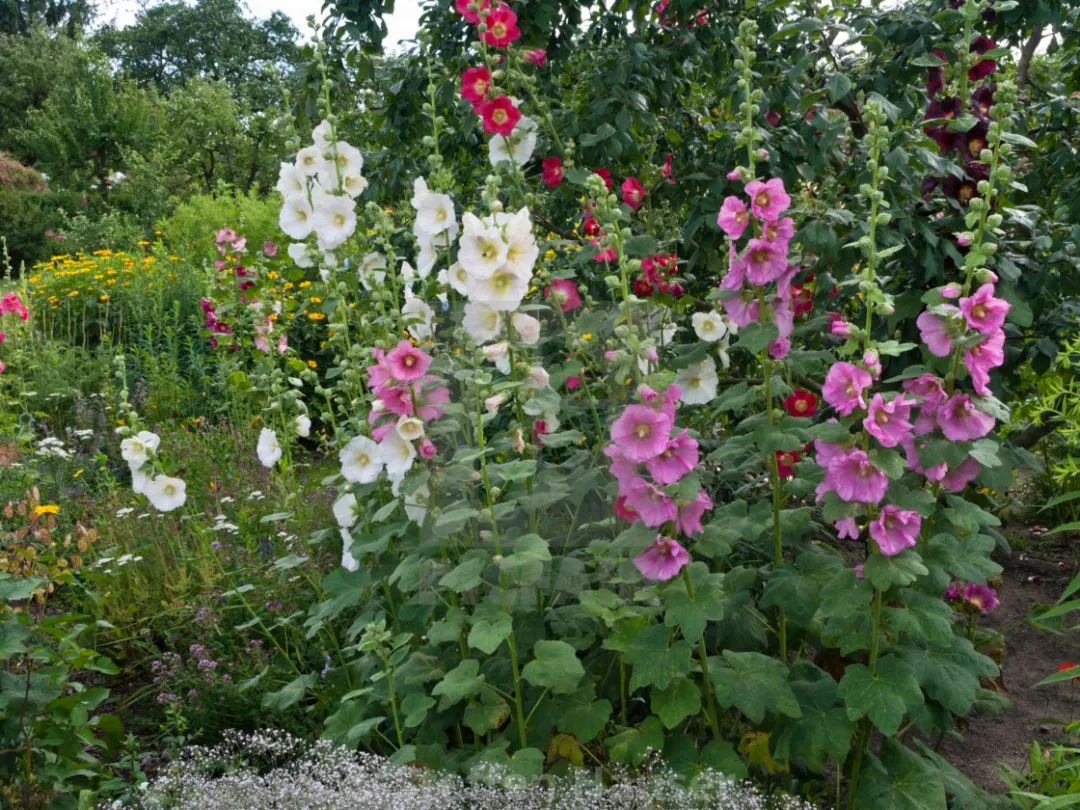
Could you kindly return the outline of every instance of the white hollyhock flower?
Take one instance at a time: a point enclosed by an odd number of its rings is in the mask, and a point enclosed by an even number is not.
[[[325,175],[319,175],[319,182],[326,188],[338,188],[338,175],[342,178],[352,175],[360,175],[363,167],[363,156],[359,149],[344,141],[339,141],[333,146],[326,149],[328,161]],[[322,179],[326,177],[327,183]]]
[[[502,329],[502,318],[499,312],[485,304],[471,301],[465,305],[462,326],[474,341],[479,345],[491,340],[498,336]]]
[[[264,427],[260,433],[257,445],[257,455],[261,464],[267,468],[271,468],[275,466],[282,456],[282,451],[275,432],[274,431]]]
[[[142,467],[131,467],[132,483],[132,491],[138,494],[144,494],[146,486],[149,481],[149,476]]]
[[[324,150],[318,146],[312,145],[300,150],[297,154],[296,165],[297,170],[303,177],[315,177],[326,172],[329,167],[324,155]]]
[[[140,467],[147,461],[151,453],[155,452],[160,444],[160,438],[155,434],[149,431],[140,431],[136,436],[125,439],[121,442],[121,453],[124,460],[128,462],[129,466],[133,469]]]
[[[383,464],[379,451],[379,445],[371,439],[365,436],[357,436],[352,439],[341,449],[339,456],[342,466],[342,474],[348,481],[365,484],[371,483],[377,479],[382,470]]]
[[[484,346],[481,350],[487,360],[495,364],[496,368],[504,374],[510,374],[509,344],[504,341]]]
[[[529,279],[501,268],[488,277],[478,278],[470,274],[467,284],[467,293],[471,301],[486,304],[492,308],[501,311],[512,311],[517,309],[528,290]]]
[[[494,415],[502,404],[506,401],[506,394],[500,393],[491,396],[485,399],[485,410],[490,414]]]
[[[416,417],[400,416],[395,426],[395,430],[400,437],[406,441],[412,442],[422,438],[425,434],[423,421]]]
[[[407,286],[406,295],[412,294],[412,285],[417,276],[417,272],[413,266],[407,261],[402,261],[400,267],[399,274],[401,278]]]
[[[496,227],[486,225],[470,212],[463,216],[463,232],[459,244],[458,260],[472,278],[489,278],[502,266],[506,259],[508,246],[504,241],[500,230]]]
[[[275,189],[285,198],[296,195],[306,196],[307,188],[306,178],[293,163],[282,162],[280,166],[279,175]]]
[[[386,435],[378,447],[379,456],[386,468],[388,476],[392,479],[401,479],[411,468],[416,455],[416,451],[412,444],[401,437],[395,430]]]
[[[717,396],[718,377],[716,371],[715,361],[709,356],[700,362],[687,367],[679,371],[676,377],[675,384],[683,391],[679,399],[688,405],[705,404]]]
[[[537,143],[537,122],[524,115],[518,122],[510,136],[494,135],[490,140],[488,145],[490,162],[493,167],[504,161],[509,161],[519,167],[524,165],[531,159]]]
[[[467,295],[467,287],[469,275],[463,266],[456,261],[447,271],[443,271],[445,275],[444,281],[453,289],[462,295]]]
[[[432,337],[434,330],[433,326],[434,312],[430,306],[420,298],[407,293],[406,302],[403,306],[401,312],[407,329],[411,336],[419,340],[425,340]]]
[[[404,499],[404,506],[406,514],[409,520],[419,525],[423,524],[428,512],[428,508],[430,501],[430,491],[427,485],[425,484],[420,486],[411,494],[406,495]]]
[[[523,313],[514,313],[511,317],[511,322],[515,330],[521,339],[523,343],[530,346],[534,345],[539,341],[541,325],[538,319]]]
[[[718,343],[717,352],[719,358],[724,369],[729,369],[731,361],[728,353],[729,347],[729,336],[725,335]]]
[[[309,417],[305,414],[301,414],[296,416],[294,421],[298,437],[305,438],[310,435],[311,421]]]
[[[715,311],[705,313],[701,312],[695,313],[692,317],[692,324],[696,334],[701,341],[714,342],[719,340],[727,334],[727,327],[722,317]]]
[[[382,285],[385,278],[387,266],[387,260],[385,255],[379,252],[372,252],[364,255],[357,270],[359,279],[363,287],[368,290],[372,290],[373,285],[377,287]]]
[[[526,388],[531,391],[536,391],[544,388],[548,386],[550,382],[550,376],[546,370],[541,366],[537,365],[530,368],[529,376],[525,383]]]
[[[317,235],[319,248],[324,251],[332,250],[346,241],[354,233],[356,222],[355,204],[349,197],[320,193],[313,197],[313,204],[312,224]]]
[[[358,509],[358,503],[354,494],[350,493],[346,493],[336,500],[332,508],[334,516],[340,528],[345,529],[351,528],[355,523],[357,519]]]
[[[352,556],[351,551],[352,538],[351,533],[348,529],[340,529],[343,546],[342,550],[341,567],[351,572],[357,571],[360,566],[358,560]]]
[[[291,238],[297,240],[305,239],[312,232],[313,222],[313,210],[305,195],[298,194],[286,197],[279,215],[279,225],[282,231]]]
[[[411,203],[416,211],[416,218],[414,224],[414,233],[419,241],[423,241],[422,236],[430,237],[456,229],[456,215],[453,202],[449,195],[430,191],[423,177],[414,180],[414,192]]]
[[[426,239],[419,243],[419,250],[416,258],[417,264],[417,273],[422,278],[427,278],[436,265],[439,255],[439,247],[434,240]]]
[[[144,488],[144,493],[152,505],[160,512],[169,512],[183,506],[186,501],[186,483],[181,479],[163,475],[159,475],[147,481]]]
[[[539,254],[539,250],[533,232],[530,211],[526,208],[522,208],[507,219],[505,226],[505,239],[507,243],[507,253],[504,268],[520,276],[531,277],[534,268]]]
[[[341,190],[350,197],[354,199],[358,197],[365,191],[368,186],[368,180],[359,174],[342,175],[341,184]]]
[[[312,135],[313,142],[320,151],[324,151],[329,148],[333,134],[333,128],[331,124],[327,119],[323,119],[313,130]]]
[[[290,257],[297,266],[304,269],[312,267],[314,265],[316,257],[307,244],[301,242],[297,242],[289,245],[287,252]]]

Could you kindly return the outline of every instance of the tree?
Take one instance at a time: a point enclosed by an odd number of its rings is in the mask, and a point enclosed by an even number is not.
[[[0,0],[0,33],[25,35],[30,33],[36,26],[42,25],[54,28],[63,28],[69,36],[73,36],[88,24],[93,14],[92,8],[88,0]]]

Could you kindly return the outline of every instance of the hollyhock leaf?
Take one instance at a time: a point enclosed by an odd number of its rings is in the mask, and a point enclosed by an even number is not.
[[[473,626],[468,635],[468,643],[470,647],[479,650],[487,655],[492,655],[495,651],[514,631],[510,614],[500,611],[481,618],[474,618]]]
[[[468,522],[481,514],[479,510],[469,507],[458,507],[439,514],[434,523],[435,534],[440,537],[447,537],[457,532]]]
[[[463,561],[439,580],[439,585],[450,589],[457,593],[463,593],[477,587],[482,584],[481,574],[490,562],[489,556],[485,553],[481,552],[478,556],[474,556]]]
[[[644,257],[654,255],[659,252],[659,246],[655,238],[645,234],[632,237],[626,240],[624,248],[627,254],[632,257]]]
[[[897,596],[902,606],[887,605],[883,607],[883,620],[893,633],[905,633],[935,644],[947,644],[956,636],[952,626],[952,620],[955,614],[951,607],[942,599],[911,589],[904,589]]]
[[[686,718],[697,715],[701,709],[701,694],[699,688],[695,682],[686,678],[677,678],[664,689],[652,688],[651,693],[651,710],[659,718],[666,728],[672,729]]]
[[[609,737],[603,742],[610,752],[611,761],[638,767],[653,753],[663,749],[665,736],[663,725],[659,719],[650,715],[643,720],[636,728],[631,728]]]
[[[727,597],[723,587],[723,574],[709,573],[706,564],[698,562],[687,567],[688,574],[694,586],[694,596],[690,596],[681,578],[664,590],[663,598],[665,606],[664,622],[667,627],[678,627],[687,641],[695,642],[703,636],[707,621],[721,621],[724,616]]]
[[[875,589],[884,591],[895,585],[909,585],[919,577],[929,573],[929,569],[924,565],[921,557],[913,550],[909,549],[893,557],[877,554],[870,555],[863,567],[863,577],[872,584]]]
[[[810,439],[809,433],[803,428],[794,428],[781,431],[778,427],[765,424],[757,428],[754,432],[755,443],[764,454],[773,453],[777,451],[799,451],[807,444]]]
[[[510,706],[504,698],[489,690],[484,690],[481,694],[481,701],[472,701],[466,706],[463,716],[463,722],[465,726],[477,734],[486,734],[499,728],[510,716]]]
[[[809,662],[799,662],[793,665],[790,684],[803,710],[803,718],[781,720],[775,735],[774,752],[777,758],[799,757],[817,771],[822,770],[829,758],[841,763],[845,760],[854,736],[855,724],[849,720],[843,707],[836,705],[838,686],[830,675]]]
[[[981,678],[995,677],[1000,672],[993,660],[977,652],[970,641],[966,638],[957,637],[942,646],[924,647],[907,644],[898,648],[897,653],[910,665],[927,696],[939,702],[955,715],[964,716],[970,711],[976,697]]]
[[[988,558],[996,544],[994,539],[986,535],[978,535],[961,538],[946,532],[940,532],[929,539],[924,554],[927,561],[945,574],[960,580],[981,582],[1001,573],[1002,567]]]
[[[566,180],[575,185],[584,185],[589,178],[594,175],[592,171],[583,167],[564,168],[564,176]]]
[[[603,644],[604,648],[622,652],[625,661],[634,667],[630,686],[631,690],[644,686],[666,687],[675,677],[686,674],[690,671],[691,645],[685,641],[670,643],[672,632],[662,625],[650,625],[644,617],[636,617],[622,621],[614,633],[606,638]]]
[[[945,810],[947,803],[941,771],[896,740],[885,740],[882,745],[880,765],[875,758],[868,762],[859,783],[855,801],[858,807],[872,807],[876,810]]]
[[[396,510],[400,502],[396,499],[395,499],[379,508],[374,514],[371,519],[373,523],[381,523],[392,515]]]
[[[575,704],[566,711],[562,713],[557,723],[557,728],[562,732],[573,734],[580,743],[588,743],[602,731],[611,715],[613,707],[610,701],[606,699],[592,701],[582,704]]]
[[[918,512],[923,518],[930,517],[936,509],[937,500],[932,494],[924,489],[906,489],[902,487],[897,487],[895,492],[889,496],[892,502],[898,507],[904,510]]]
[[[909,65],[917,67],[939,67],[948,63],[932,53],[927,53],[908,61]]]
[[[722,657],[710,658],[710,673],[718,703],[725,708],[735,706],[757,726],[762,722],[767,711],[793,717],[803,716],[797,699],[788,682],[788,670],[783,662],[760,653],[724,650]]]
[[[720,412],[738,411],[752,403],[757,399],[758,395],[757,391],[743,381],[726,389],[712,404],[715,409]]]
[[[736,346],[743,348],[754,354],[758,354],[779,337],[779,332],[776,326],[771,323],[762,324],[755,322],[740,329]]]
[[[510,762],[510,770],[516,775],[525,779],[530,783],[542,776],[545,756],[541,750],[534,748],[525,748],[517,751],[512,755]]]
[[[537,461],[530,459],[512,461],[500,464],[494,464],[488,465],[489,474],[495,475],[505,483],[527,480],[535,475],[537,467]]]
[[[521,672],[523,678],[535,686],[551,689],[554,694],[572,692],[585,674],[584,669],[573,648],[564,641],[540,640],[534,647],[535,658],[524,666]]]
[[[958,515],[963,515],[963,521],[977,527],[998,527],[1002,524],[998,517],[960,496],[949,494],[945,499],[950,508],[945,511],[951,522],[956,522]]]
[[[437,644],[452,642],[457,642],[464,627],[466,614],[459,608],[450,607],[446,612],[443,618],[433,623],[427,631],[427,637],[432,643]]]
[[[808,434],[813,438],[832,443],[843,443],[851,439],[850,428],[841,422],[823,422],[813,425],[807,429]]]
[[[300,676],[276,691],[265,694],[262,699],[262,707],[276,711],[282,711],[300,702],[311,688],[316,684],[316,673],[309,673]]]
[[[545,434],[541,436],[541,443],[544,447],[557,448],[566,447],[577,443],[583,438],[583,434],[577,430],[568,430],[555,433]]]
[[[725,740],[714,740],[701,748],[700,763],[705,766],[710,767],[724,774],[729,778],[739,780],[746,778],[748,771],[747,765],[731,743]]]
[[[911,667],[896,655],[888,654],[877,660],[876,670],[872,673],[868,667],[862,664],[848,665],[839,685],[838,696],[844,701],[849,719],[853,721],[867,715],[874,726],[887,736],[892,736],[898,731],[909,704],[918,705],[924,702],[922,691]]]
[[[407,693],[401,700],[400,711],[404,715],[403,722],[406,727],[413,728],[421,725],[427,716],[428,710],[436,704],[436,700],[425,693],[420,691]]]
[[[917,344],[909,342],[900,343],[894,340],[887,340],[875,344],[875,348],[881,356],[897,356],[917,348]]]
[[[618,131],[610,124],[604,123],[593,133],[585,133],[579,136],[579,142],[582,147],[592,147],[612,137]]]
[[[460,662],[454,669],[450,670],[432,690],[432,695],[440,696],[439,711],[444,711],[465,699],[480,692],[486,679],[484,675],[479,674],[479,661],[475,659],[467,659]]]
[[[906,462],[903,456],[895,450],[875,448],[869,451],[869,457],[873,465],[884,472],[890,479],[897,480],[903,476],[907,468]]]
[[[832,556],[813,553],[803,553],[792,563],[785,563],[774,568],[767,578],[763,597],[761,601],[762,606],[782,606],[790,620],[803,627],[809,626],[821,601],[820,595],[823,588],[832,581],[841,567],[839,560]]]
[[[999,446],[997,442],[991,439],[984,438],[974,441],[969,450],[969,455],[977,461],[984,467],[992,468],[1001,466],[1002,462],[998,454]]]

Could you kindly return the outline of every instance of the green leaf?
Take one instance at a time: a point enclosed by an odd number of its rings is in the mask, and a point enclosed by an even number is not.
[[[796,697],[787,681],[787,668],[783,662],[757,652],[739,652],[724,650],[722,658],[710,658],[710,673],[718,703],[724,707],[736,707],[756,725],[761,723],[767,711],[781,714],[791,717],[801,717],[802,711]]]
[[[849,665],[839,685],[838,695],[845,703],[849,719],[853,721],[867,715],[873,724],[886,736],[892,736],[897,732],[909,705],[921,705],[924,701],[919,684],[911,667],[898,657],[890,654],[878,659],[874,674],[867,666],[860,664]]]
[[[666,728],[670,729],[676,726],[686,718],[696,715],[701,709],[701,696],[699,688],[695,682],[687,678],[677,678],[664,689],[653,688],[651,694],[651,706],[653,713],[659,717]]]
[[[315,684],[316,678],[315,673],[308,673],[297,678],[278,690],[264,695],[262,701],[262,707],[275,711],[282,711],[298,703]]]
[[[850,79],[842,73],[836,73],[831,76],[826,85],[827,90],[830,102],[835,102],[849,94],[851,90],[852,86]]]
[[[885,810],[943,810],[947,807],[944,787],[940,770],[928,764],[924,759],[895,740],[887,739],[882,743],[880,764],[872,760],[868,764],[859,783],[855,806]]]
[[[855,731],[855,723],[848,718],[845,710],[836,704],[838,685],[827,673],[806,662],[800,662],[793,667],[790,684],[803,711],[803,717],[784,721],[775,738],[775,754],[778,758],[799,757],[816,771],[823,771],[829,758],[838,763],[845,762]]]
[[[637,726],[608,737],[604,742],[609,749],[612,761],[633,766],[641,765],[648,757],[651,751],[659,751],[663,749],[665,736],[663,726],[659,719],[653,716],[649,716]]]
[[[428,710],[436,704],[435,699],[423,692],[418,691],[409,693],[401,700],[400,711],[404,716],[403,721],[404,725],[409,728],[420,726],[427,716]]]
[[[7,620],[0,627],[0,661],[5,661],[15,656],[24,654],[25,650],[23,642],[31,636],[30,629],[22,625],[16,620]]]
[[[459,507],[439,514],[435,521],[434,526],[436,535],[440,537],[446,537],[458,531],[468,522],[481,514],[479,510],[469,507]]]
[[[969,640],[957,637],[946,645],[924,648],[907,645],[898,649],[897,653],[912,669],[926,695],[940,703],[953,714],[964,717],[970,710],[975,701],[981,679],[985,677],[995,677],[998,673],[998,667],[991,659],[977,652]]]
[[[562,698],[569,701],[565,706],[566,711],[562,712],[557,721],[557,727],[560,732],[568,733],[574,735],[579,742],[586,743],[594,738],[602,731],[611,715],[613,707],[610,701],[605,699],[582,702],[578,700],[573,695],[568,698]]]
[[[439,584],[458,593],[462,593],[482,585],[481,574],[487,566],[489,561],[485,553],[465,560],[441,578]]]
[[[433,689],[431,694],[442,697],[439,704],[439,711],[444,711],[462,700],[479,692],[485,682],[485,676],[479,674],[479,661],[475,659],[467,659],[460,662],[453,670],[449,671]]]
[[[516,460],[500,464],[487,465],[489,473],[506,483],[526,480],[533,477],[536,473],[537,463],[532,459]]]
[[[513,773],[530,782],[537,780],[542,776],[545,754],[537,748],[524,748],[515,752],[511,757],[510,768]]]
[[[863,565],[863,577],[870,582],[875,589],[884,591],[895,585],[907,586],[919,577],[928,574],[929,570],[923,563],[921,556],[913,549],[907,549],[896,556],[886,556],[882,554],[872,554]]]
[[[44,584],[45,580],[39,577],[15,578],[5,574],[0,576],[0,601],[20,601],[29,598],[36,589]]]
[[[550,688],[553,693],[559,694],[573,691],[585,673],[584,669],[573,647],[563,641],[541,640],[534,647],[535,658],[523,667],[521,674],[524,679],[535,686]]]
[[[723,575],[709,572],[705,563],[694,563],[687,570],[694,587],[693,598],[688,594],[684,580],[679,580],[664,590],[664,601],[666,608],[664,618],[665,625],[669,627],[678,627],[687,640],[695,642],[702,637],[707,621],[720,621],[724,617],[726,597],[723,586]]]
[[[735,345],[745,349],[754,354],[762,352],[768,345],[780,336],[776,326],[771,323],[762,324],[755,322],[740,329],[738,339]]]
[[[487,655],[491,655],[510,636],[513,631],[511,616],[507,613],[501,611],[475,620],[468,636],[468,643],[470,647],[479,650]]]
[[[500,570],[507,573],[511,573],[531,562],[546,562],[551,560],[551,556],[548,543],[545,539],[535,534],[527,534],[516,539],[513,544],[513,553],[505,557],[500,565]]]
[[[667,687],[677,676],[689,674],[692,648],[689,642],[682,640],[670,644],[671,631],[664,626],[647,624],[645,619],[621,621],[615,632],[604,641],[604,647],[622,652],[625,661],[632,666],[630,687],[632,691],[644,686]]]
[[[484,690],[481,701],[472,701],[466,707],[463,717],[463,723],[476,734],[486,734],[499,728],[510,716],[510,708],[508,702],[501,696],[490,690]]]

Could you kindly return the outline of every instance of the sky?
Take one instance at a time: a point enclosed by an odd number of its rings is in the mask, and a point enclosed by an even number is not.
[[[275,11],[281,11],[287,14],[301,33],[307,35],[306,16],[313,14],[318,15],[322,0],[243,0],[255,18],[266,18]],[[394,13],[387,19],[388,35],[386,42],[387,47],[394,47],[400,40],[413,38],[417,30],[420,12],[419,0],[396,0]],[[102,0],[98,5],[99,13],[98,24],[113,22],[121,27],[132,23],[140,6],[147,4],[145,0]]]

